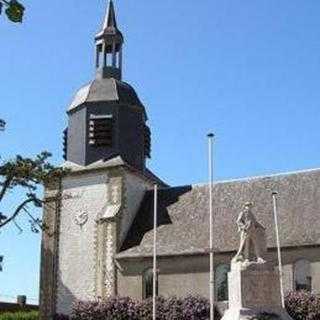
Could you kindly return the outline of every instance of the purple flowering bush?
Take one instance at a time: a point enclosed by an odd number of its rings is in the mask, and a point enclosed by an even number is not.
[[[200,297],[199,297],[190,296],[182,300],[182,318],[180,319],[187,320],[205,320],[209,319],[210,313],[210,304],[208,300],[204,298]],[[217,315],[216,315],[215,319],[219,319],[222,318]]]
[[[130,298],[124,298],[117,297],[104,300],[98,300],[94,302],[89,302],[79,301],[74,304],[71,317],[72,320],[152,320],[153,304],[151,299],[147,299],[143,301],[136,301]],[[157,320],[208,320],[210,308],[208,300],[204,298],[191,296],[183,299],[174,297],[166,299],[162,297],[157,297],[156,306],[157,316]],[[216,310],[215,315],[217,320],[221,319],[220,315]]]
[[[152,298],[141,301],[137,305],[137,310],[139,318],[139,320],[147,320],[152,319],[153,307],[153,302]],[[166,299],[162,297],[157,297],[156,302],[156,308],[157,320],[166,320],[166,317],[168,313],[168,307]]]
[[[87,302],[81,301],[74,303],[72,313],[71,320],[151,320],[153,308],[152,299],[148,299],[143,301],[137,301],[127,297],[116,297],[105,300],[98,300],[94,302]],[[190,296],[186,298],[179,298],[173,297],[169,298],[157,297],[156,305],[157,307],[157,320],[208,320],[210,308],[208,300],[204,298],[195,296]],[[286,298],[286,308],[293,320],[320,320],[320,297],[304,291],[289,293]],[[275,316],[264,314],[258,319],[274,319]],[[62,315],[55,317],[55,320],[68,320],[68,317]],[[215,312],[215,319],[220,320],[221,316],[217,310]]]
[[[102,300],[98,300],[94,302],[87,302],[81,301],[77,302],[73,305],[71,319],[74,320],[139,320],[138,313],[137,302],[132,299],[128,297],[123,298],[121,297],[114,297],[116,298],[111,298],[104,301]]]
[[[292,292],[287,295],[286,300],[286,308],[290,316],[295,320],[320,320],[320,297],[305,291],[299,291],[297,292]]]

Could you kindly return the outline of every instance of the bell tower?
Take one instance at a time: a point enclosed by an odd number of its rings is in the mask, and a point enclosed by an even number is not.
[[[132,86],[122,80],[122,58],[124,39],[122,34],[117,25],[114,3],[110,0],[101,31],[96,34],[95,39],[96,59],[95,64],[96,70],[95,79],[80,89],[76,94],[67,111],[68,117],[68,127],[64,133],[64,160],[83,166],[87,166],[99,161],[106,161],[119,156],[124,162],[141,171],[145,170],[146,158],[150,158],[150,131],[147,125],[147,115],[144,107]]]
[[[144,198],[146,192],[156,183],[160,186],[167,186],[146,167],[146,160],[150,155],[150,131],[147,125],[147,115],[144,107],[132,86],[123,81],[122,58],[124,38],[117,25],[115,9],[112,0],[110,0],[101,31],[95,35],[95,61],[91,62],[95,70],[94,79],[78,90],[67,110],[68,126],[64,133],[64,157],[66,161],[62,166],[69,169],[65,176],[46,185],[43,217],[46,230],[42,235],[40,295],[40,320],[53,319],[56,314],[70,315],[73,302],[78,301],[92,301],[117,295],[119,287],[118,276],[120,271],[116,262],[116,255],[120,250]]]

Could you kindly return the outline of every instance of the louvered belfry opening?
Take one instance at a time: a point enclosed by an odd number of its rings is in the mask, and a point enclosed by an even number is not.
[[[68,128],[66,128],[63,132],[63,159],[66,160],[67,160],[67,156],[68,140]]]
[[[150,160],[151,156],[151,133],[150,128],[146,125],[144,125],[144,149],[145,157],[149,158]]]
[[[113,116],[111,115],[90,115],[89,124],[89,145],[93,147],[110,147],[110,149],[113,145]]]

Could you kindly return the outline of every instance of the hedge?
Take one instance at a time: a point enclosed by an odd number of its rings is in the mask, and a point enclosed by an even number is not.
[[[140,302],[127,297],[125,298],[117,297],[119,298],[111,298],[104,301],[100,300],[93,302],[86,302],[82,301],[76,302],[73,306],[71,318],[73,320],[151,320],[153,307],[152,299],[148,299]],[[191,296],[183,299],[174,297],[167,299],[162,297],[158,297],[156,302],[157,320],[207,320],[209,317],[209,312],[210,308],[208,300],[204,298]],[[220,314],[216,310],[216,320],[220,320],[221,318]]]
[[[100,300],[93,302],[78,301],[74,304],[72,310],[71,320],[152,320],[152,299],[148,299],[143,301],[137,301],[127,297],[115,297],[104,301]],[[157,320],[209,320],[209,302],[206,298],[190,296],[184,299],[174,297],[166,299],[162,297],[157,297]],[[304,291],[289,293],[286,297],[286,308],[293,320],[320,320],[320,297]],[[264,320],[275,319],[275,315],[269,314],[261,314],[255,319]],[[67,320],[68,317],[61,315],[54,320]],[[222,318],[216,310],[214,319],[219,320]],[[18,318],[8,318],[8,320],[14,320]],[[0,316],[0,320],[7,320],[7,318],[3,319]],[[20,318],[28,320],[30,318]]]
[[[38,311],[31,311],[27,312],[8,312],[0,313],[0,320],[37,320],[39,319],[39,315]]]
[[[320,320],[320,297],[305,291],[299,291],[297,292],[292,292],[287,295],[286,300],[286,308],[290,316],[295,320]]]

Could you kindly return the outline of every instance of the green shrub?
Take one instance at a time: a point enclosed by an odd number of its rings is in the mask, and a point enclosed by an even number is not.
[[[37,320],[39,319],[39,315],[38,311],[32,311],[28,312],[10,312],[0,313],[0,320]]]

